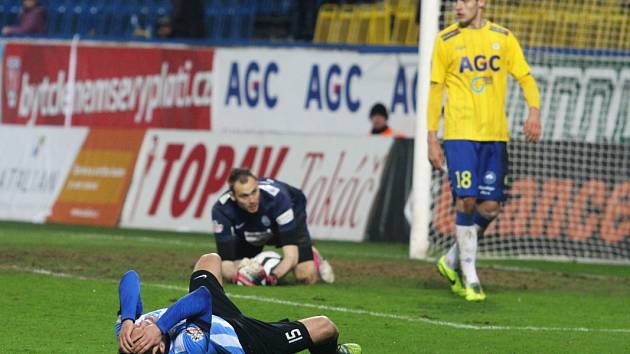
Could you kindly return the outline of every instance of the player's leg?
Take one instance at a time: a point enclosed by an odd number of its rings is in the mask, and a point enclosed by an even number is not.
[[[477,229],[474,224],[474,213],[476,206],[476,198],[463,198],[457,200],[456,232],[456,236],[458,245],[461,271],[463,278],[464,291],[463,294],[468,301],[481,301],[485,300],[485,294],[482,290],[476,268],[476,259],[478,244],[478,238]]]
[[[317,250],[313,248],[311,240],[311,235],[308,229],[308,225],[306,221],[306,199],[300,190],[292,189],[293,208],[293,212],[295,216],[296,230],[295,234],[297,238],[298,252],[298,263],[295,267],[294,273],[297,281],[306,284],[312,284],[321,278],[324,282],[331,283],[336,279],[329,262],[323,259]]]
[[[324,354],[328,353],[353,354],[361,354],[361,347],[357,344],[353,343],[349,343],[338,345],[338,340],[339,332],[335,324],[326,316],[316,316],[300,320],[306,328],[311,338],[312,344],[309,348],[310,353],[319,353]]]
[[[193,273],[202,270],[209,272],[214,276],[221,285],[223,284],[222,271],[222,259],[218,254],[214,253],[205,254],[200,257],[194,266]]]
[[[493,200],[478,200],[475,212],[474,219],[474,224],[477,229],[478,237],[482,237],[489,224],[498,216],[501,210],[501,206],[500,202]]]
[[[222,260],[218,254],[214,253],[202,255],[198,260],[190,277],[189,284],[189,293],[204,285],[210,292],[212,296],[212,313],[225,319],[237,317],[241,315],[240,311],[236,306],[226,295],[222,286],[221,269]]]
[[[303,323],[308,332],[312,342],[312,344],[309,348],[310,353],[336,353],[337,345],[337,341],[339,333],[335,324],[326,316],[317,316],[299,320],[299,322]]]
[[[499,215],[501,208],[501,202],[505,201],[504,184],[505,178],[507,174],[508,159],[506,143],[502,142],[491,142],[482,144],[482,149],[480,155],[479,173],[480,177],[478,202],[474,218],[474,223],[478,230],[478,234],[482,236],[490,223]]]
[[[478,192],[478,153],[479,143],[475,142],[457,140],[459,141],[448,141],[444,143],[450,183],[456,202],[456,238],[457,248],[452,247],[438,265],[443,267],[445,262],[452,271],[454,264],[455,254],[459,253],[459,264],[463,279],[464,288],[471,287],[473,283],[478,285],[479,281],[476,271],[475,264],[477,245],[477,233],[474,224],[474,213],[476,206],[476,199]],[[453,280],[449,278],[452,284],[452,291],[464,296],[464,291],[456,286],[457,279]],[[452,273],[444,272],[448,275],[453,275]]]
[[[335,277],[333,269],[328,260],[323,257],[317,248],[313,246],[312,249],[314,266],[321,280],[327,283],[334,283]]]

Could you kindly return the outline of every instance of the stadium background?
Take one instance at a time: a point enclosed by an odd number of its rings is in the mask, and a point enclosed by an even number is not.
[[[171,13],[170,1],[41,1],[48,13],[47,36],[1,38],[2,65],[0,127],[0,219],[4,221],[2,269],[7,285],[13,276],[41,268],[75,276],[110,279],[129,266],[152,268],[155,263],[110,254],[105,273],[96,271],[91,261],[93,237],[111,232],[92,228],[65,229],[50,224],[70,224],[178,232],[164,236],[171,243],[197,236],[199,253],[213,249],[212,240],[194,233],[210,233],[209,207],[223,189],[230,167],[244,166],[303,188],[309,198],[309,223],[312,233],[342,272],[338,286],[368,290],[383,263],[396,261],[404,279],[440,294],[427,265],[404,261],[410,230],[402,212],[411,188],[417,76],[418,4],[409,0],[328,4],[318,1],[206,1],[206,39],[160,40],[151,35],[158,18]],[[630,7],[626,1],[573,0],[569,1],[490,1],[488,17],[514,31],[522,43],[542,93],[543,142],[532,148],[521,141],[525,105],[517,86],[511,83],[506,108],[513,138],[511,196],[505,211],[482,240],[481,251],[485,259],[526,257],[627,263],[630,256]],[[589,268],[524,262],[515,267],[564,274],[574,281],[596,272],[594,287],[612,281],[610,305],[629,294],[627,271],[622,267]],[[436,173],[426,184],[432,191],[432,223],[427,231],[433,255],[451,242],[452,227],[449,194],[444,177]],[[504,292],[497,299],[498,304],[535,283],[538,275],[515,275],[519,280],[504,286],[505,269],[492,267],[515,264],[487,261],[493,276],[488,286]],[[369,137],[367,113],[373,103],[381,101],[391,110],[390,124],[406,138]],[[609,351],[617,350],[630,325],[617,317],[617,322],[592,324],[596,333],[616,333]],[[19,0],[0,3],[0,25],[15,23],[21,6]],[[115,239],[133,250],[139,237],[159,233],[110,230]],[[524,320],[532,326],[565,328],[581,321],[552,321],[541,316]],[[485,308],[488,323],[508,326],[501,310]],[[444,3],[439,28],[453,20],[449,2]],[[476,351],[513,350],[508,340],[497,346],[481,346]],[[379,279],[375,293],[390,287],[409,287]],[[149,280],[175,282],[176,276],[151,274]],[[324,299],[337,296],[330,288],[315,287]],[[446,309],[426,316],[448,317]],[[364,242],[360,244],[330,243],[325,240]],[[551,294],[544,306],[552,306],[557,296]],[[47,224],[42,228],[9,222]],[[292,297],[310,298],[291,289]],[[478,323],[472,314],[463,323]],[[427,351],[444,351],[438,344]],[[264,294],[285,298],[281,292]],[[604,319],[613,309],[603,308]],[[23,296],[18,285],[14,297]],[[552,293],[557,287],[541,288]],[[597,304],[599,293],[590,297]],[[78,248],[71,256],[65,250]]]

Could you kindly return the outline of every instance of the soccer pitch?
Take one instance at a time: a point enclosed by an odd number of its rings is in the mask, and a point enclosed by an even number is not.
[[[483,303],[468,303],[452,294],[431,263],[407,260],[407,248],[403,245],[365,243],[315,242],[322,253],[331,260],[337,279],[334,285],[292,286],[247,288],[227,285],[226,290],[246,314],[265,320],[292,319],[324,314],[337,323],[341,333],[340,340],[361,343],[364,353],[590,353],[627,352],[630,341],[630,317],[628,311],[630,292],[630,267],[623,266],[523,261],[482,261],[479,272],[489,299]],[[143,299],[146,311],[167,306],[186,292],[188,276],[193,264],[200,255],[214,250],[214,239],[207,235],[43,225],[2,223],[0,229],[0,312],[5,323],[1,330],[0,353],[115,353],[116,345],[113,330],[117,307],[117,279],[125,271],[133,267],[142,275]]]

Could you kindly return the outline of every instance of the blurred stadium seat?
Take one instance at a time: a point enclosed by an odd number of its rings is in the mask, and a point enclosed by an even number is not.
[[[418,41],[419,27],[415,20],[416,18],[416,9],[415,5],[411,4],[407,7],[399,7],[395,14],[391,40],[392,44],[397,44],[411,46],[417,45]]]
[[[391,24],[392,10],[385,2],[380,4],[375,4],[370,11],[370,21],[368,35],[368,44],[375,45],[386,45],[391,43]]]
[[[169,16],[172,10],[171,0],[40,0],[41,5],[47,8],[48,22],[48,36],[68,37],[77,33],[83,36],[89,36],[120,37],[126,39],[139,35],[144,36],[151,33],[160,17]],[[239,40],[252,38],[254,31],[254,23],[256,16],[262,13],[269,13],[276,14],[289,12],[292,1],[286,0],[267,0],[259,2],[269,6],[263,7],[255,0],[206,0],[206,23],[208,38],[217,39]],[[18,17],[21,10],[21,0],[3,0],[0,4],[0,26],[12,25],[18,22]]]
[[[365,5],[360,5],[355,7],[354,8],[349,26],[347,41],[345,41],[349,44],[362,44],[367,43],[368,33],[369,29],[370,15],[370,7]]]
[[[630,7],[622,0],[519,1],[511,0],[493,0],[487,8],[488,18],[513,30],[525,47],[550,47],[615,49],[630,50]],[[413,46],[417,45],[418,31],[418,0],[384,0],[376,3],[366,0],[343,5],[323,4],[324,0],[313,0],[313,7],[310,13],[317,13],[313,42],[320,43],[386,45],[390,44]],[[39,0],[48,10],[48,36],[69,37],[76,33],[86,36],[128,39],[138,35],[147,36],[151,35],[159,18],[170,15],[172,9],[171,0]],[[206,16],[205,21],[207,38],[211,40],[248,40],[258,37],[291,39],[291,32],[301,31],[308,33],[313,30],[303,31],[304,21],[296,12],[300,0],[206,0]],[[0,4],[0,26],[16,24],[21,10],[21,0],[2,0]],[[446,10],[445,15],[447,24],[455,21],[453,12]]]
[[[315,30],[313,41],[316,43],[325,43],[328,41],[328,37],[331,27],[332,23],[336,18],[338,14],[338,6],[333,4],[325,4],[320,7],[318,14]]]
[[[327,43],[333,43],[337,44],[346,43],[347,41],[349,29],[355,7],[351,5],[343,5],[336,11],[336,15],[333,16],[327,38]]]

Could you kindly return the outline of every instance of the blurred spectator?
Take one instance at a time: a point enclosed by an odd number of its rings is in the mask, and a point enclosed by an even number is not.
[[[376,103],[370,110],[369,118],[372,124],[371,135],[394,136],[394,130],[388,126],[388,115],[387,111],[385,107],[382,103]]]
[[[47,30],[47,26],[46,11],[43,7],[39,5],[37,0],[22,0],[22,11],[19,18],[20,23],[16,26],[6,26],[2,28],[2,35],[45,34]]]
[[[173,35],[173,29],[172,25],[171,20],[169,17],[166,16],[158,18],[156,25],[155,37],[159,38],[171,38]]]
[[[171,23],[172,29],[172,33],[171,37],[178,38],[202,38],[205,36],[204,21],[205,8],[203,0],[172,0],[173,9]]]

